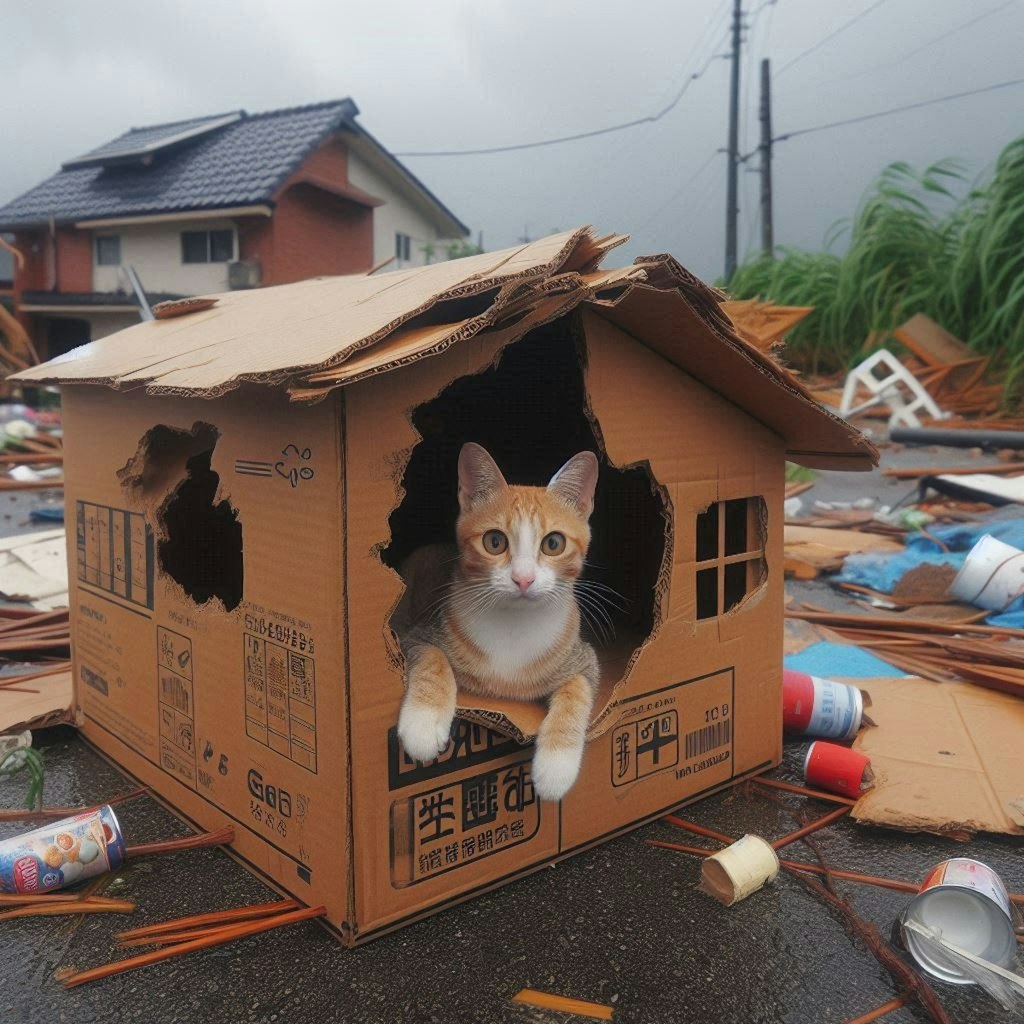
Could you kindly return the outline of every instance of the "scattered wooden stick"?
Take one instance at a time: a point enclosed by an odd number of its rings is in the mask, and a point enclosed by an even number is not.
[[[64,485],[64,478],[59,478],[51,480],[27,481],[22,481],[0,478],[0,491],[44,490],[53,489],[63,489]]]
[[[531,989],[525,988],[512,997],[513,1003],[601,1020],[609,1021],[613,1020],[613,1009],[607,1005],[566,997]]]
[[[108,897],[98,897],[84,890],[80,892],[70,892],[66,890],[57,890],[47,893],[18,893],[14,894],[0,893],[0,905],[33,905],[43,903],[67,903],[82,902],[86,900],[97,901],[109,901]],[[125,902],[120,900],[113,900],[117,903]]]
[[[121,794],[93,807],[58,807],[44,808],[33,811],[22,809],[6,809],[0,810],[0,822],[15,821],[31,822],[56,820],[97,810],[103,806],[114,806],[148,794],[150,787],[140,787],[134,790]]]
[[[228,845],[234,841],[234,830],[230,825],[219,830],[176,839],[127,847],[126,856],[131,858],[215,846]]]
[[[810,798],[852,806],[857,802],[853,799],[839,795],[811,789],[779,780],[762,777],[756,777],[750,780],[754,784],[797,794]]]
[[[886,477],[898,479],[911,479],[926,476],[971,475],[977,474],[1016,475],[1024,473],[1024,463],[995,463],[997,464],[974,466],[963,466],[944,468],[909,468],[897,467],[883,470],[882,475]]]
[[[836,821],[850,813],[850,808],[845,806],[836,809],[823,817],[806,825],[795,831],[772,842],[771,847],[777,851],[803,838]]]
[[[869,1024],[904,1006],[908,1001],[909,997],[906,995],[902,995],[883,1004],[871,1011],[848,1021],[847,1024]]]
[[[867,885],[906,893],[917,894],[921,888],[918,884],[829,867],[828,871],[833,877],[854,883]],[[648,838],[647,844],[653,846],[706,858],[717,851],[710,849]],[[826,872],[820,866],[800,861],[794,861],[780,858],[780,864],[792,870],[823,876]]]
[[[667,815],[663,820],[675,826],[698,835],[718,841],[727,845],[736,841],[731,837],[692,822],[675,815]]]
[[[223,928],[216,934],[152,951],[144,954],[83,971],[68,969],[58,972],[57,976],[63,987],[70,988],[143,967],[195,951],[210,948],[263,932],[323,916],[327,913],[325,906],[316,906]]]
[[[18,907],[0,914],[0,921],[26,917],[92,913],[128,913],[137,909],[134,902],[123,900],[89,898],[82,900],[43,899],[32,905]]]
[[[847,902],[805,873],[788,871],[795,878],[839,913],[848,930],[863,941],[870,951],[896,982],[901,991],[910,991],[936,1024],[952,1024],[931,987],[922,976],[910,967],[892,950],[879,933],[875,926],[864,921]]]
[[[114,937],[120,940],[129,940],[166,933],[172,933],[195,927],[210,925],[224,925],[231,922],[261,917],[297,908],[301,905],[293,899],[284,899],[275,901],[178,918],[117,933]]]

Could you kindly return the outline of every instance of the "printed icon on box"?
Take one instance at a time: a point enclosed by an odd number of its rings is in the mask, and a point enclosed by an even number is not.
[[[223,776],[227,776],[229,770],[228,759],[227,755],[222,753],[218,763],[218,772]]]
[[[205,745],[203,752],[203,757],[204,761],[209,762],[213,756],[214,750],[212,742],[208,740]]]
[[[315,476],[312,467],[301,464],[310,460],[312,456],[312,452],[310,448],[299,449],[295,444],[288,444],[281,452],[283,458],[274,464],[274,470],[280,476],[288,480],[292,488],[296,488],[301,480],[311,480]]]
[[[177,661],[180,668],[183,672],[187,668],[191,658],[191,650],[187,648],[178,653]]]

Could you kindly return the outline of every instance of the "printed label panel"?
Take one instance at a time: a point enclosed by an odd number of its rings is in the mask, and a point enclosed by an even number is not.
[[[189,638],[161,626],[157,628],[157,666],[158,724],[160,739],[160,763],[163,769],[195,789],[197,778],[197,763],[192,645]]]
[[[139,606],[152,610],[155,569],[153,533],[142,514],[79,500],[76,505],[77,576],[80,581],[97,587]]]
[[[315,774],[317,770],[316,695],[315,667],[311,643],[307,646],[304,639],[299,649],[298,632],[294,633],[296,649],[247,632],[243,634],[243,656],[246,732],[248,736]]]
[[[391,883],[398,888],[418,883],[526,842],[535,836],[540,828],[541,804],[533,788],[530,759],[524,760],[395,801],[391,808]]]
[[[691,680],[681,682],[645,695],[623,711],[623,719],[611,732],[610,776],[613,787],[626,786],[672,770],[677,780],[701,774],[702,788],[731,777],[733,771],[734,671],[727,669]]]

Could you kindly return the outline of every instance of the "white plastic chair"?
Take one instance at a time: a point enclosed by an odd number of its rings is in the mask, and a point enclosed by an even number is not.
[[[839,414],[846,419],[873,406],[885,404],[891,408],[889,427],[900,425],[911,427],[921,427],[917,413],[922,412],[934,419],[946,419],[950,414],[942,411],[921,384],[889,350],[879,349],[850,372],[846,378]],[[863,391],[869,392],[870,397],[854,404]]]

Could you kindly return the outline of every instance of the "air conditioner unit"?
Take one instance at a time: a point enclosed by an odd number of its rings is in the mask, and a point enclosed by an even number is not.
[[[228,263],[228,281],[230,289],[234,290],[259,287],[261,280],[261,268],[258,260],[245,260]]]

